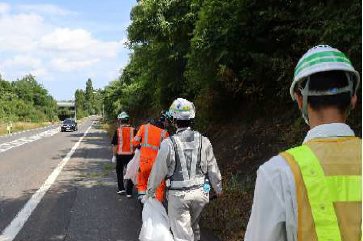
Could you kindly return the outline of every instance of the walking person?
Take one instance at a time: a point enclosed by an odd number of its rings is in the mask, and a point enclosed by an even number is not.
[[[200,240],[200,232],[199,223],[200,215],[204,207],[209,201],[209,181],[219,197],[222,195],[222,188],[221,175],[214,155],[212,146],[208,138],[204,137],[198,132],[191,129],[191,122],[195,116],[195,108],[193,104],[187,100],[178,97],[173,103],[169,109],[176,122],[177,129],[175,135],[164,140],[161,144],[160,150],[157,156],[149,178],[147,196],[143,199],[144,203],[149,197],[154,197],[156,189],[162,180],[166,178],[168,193],[168,214],[172,231],[176,241],[195,241]]]
[[[147,184],[150,173],[156,157],[160,148],[160,144],[165,138],[169,136],[168,132],[164,129],[165,125],[164,121],[153,121],[141,126],[134,139],[133,144],[135,147],[140,146],[140,161],[139,172],[137,178],[137,186],[139,198],[140,202],[147,190]],[[161,181],[158,186],[156,197],[161,203],[164,199],[165,183]]]
[[[113,146],[112,151],[113,153],[112,162],[116,162],[116,169],[118,188],[117,194],[126,194],[128,198],[132,197],[133,184],[131,180],[127,179],[126,191],[125,191],[123,173],[124,169],[127,165],[134,155],[134,148],[132,144],[132,140],[135,135],[135,128],[131,127],[129,123],[129,115],[125,112],[123,112],[118,115],[119,128],[115,132],[113,136],[112,143]]]
[[[361,174],[362,170],[361,141],[346,123],[350,111],[354,109],[357,99],[356,93],[361,78],[350,61],[343,53],[336,49],[325,45],[321,45],[313,48],[302,56],[295,69],[294,77],[290,90],[291,98],[296,101],[306,122],[310,128],[301,146],[287,150],[272,158],[258,169],[252,210],[245,236],[245,241],[302,241],[311,240],[326,241],[330,240],[339,241],[356,241],[361,240],[362,234],[361,226],[362,222],[361,198]]]

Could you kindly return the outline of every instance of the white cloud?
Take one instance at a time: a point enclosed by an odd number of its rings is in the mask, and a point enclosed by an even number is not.
[[[81,29],[74,29],[74,30],[67,28],[58,28],[49,34],[42,37],[40,41],[41,43],[41,47],[47,49],[51,50],[68,51],[83,50],[91,45],[95,40],[93,40],[90,33],[85,30]]]
[[[90,32],[83,29],[58,28],[49,34],[41,38],[40,42],[40,46],[45,49],[50,50],[63,52],[60,54],[64,54],[64,51],[68,51],[66,53],[74,57],[78,57],[83,56],[83,58],[96,57],[112,58],[116,57],[119,52],[124,48],[123,41],[117,42],[113,41],[109,42],[103,42],[93,38]]]
[[[37,38],[45,33],[51,27],[45,25],[44,20],[41,16],[34,14],[19,14],[17,15],[5,15],[0,18],[0,51],[24,52],[30,51],[35,49],[37,44]]]
[[[38,68],[37,68],[29,72],[34,76],[37,77],[45,76],[49,75],[49,74],[46,68],[42,67]]]
[[[22,55],[18,55],[14,57],[7,60],[1,65],[3,69],[4,68],[9,68],[14,67],[22,69],[25,68],[37,68],[41,66],[42,62],[43,61],[39,58],[34,57],[30,56]]]
[[[60,8],[55,5],[13,5],[5,4],[0,2],[0,72],[4,79],[11,81],[30,73],[37,77],[37,81],[44,83],[55,81],[48,86],[59,86],[59,82],[73,84],[84,81],[84,82],[90,77],[94,82],[95,86],[101,87],[110,80],[117,78],[119,68],[127,62],[125,43],[128,42],[126,38],[115,41],[108,41],[100,39],[97,31],[91,23],[84,28],[76,27],[70,22],[68,15],[73,13],[73,12]],[[98,29],[102,29],[103,23],[98,21]],[[67,21],[62,21],[62,16],[67,16]],[[57,18],[55,22],[53,16],[50,16],[52,12]],[[119,29],[112,25],[104,27]],[[74,19],[78,19],[82,15],[77,15]],[[58,92],[60,87],[54,87]]]
[[[100,61],[99,59],[95,59],[80,61],[74,61],[62,58],[57,58],[52,60],[50,66],[51,64],[52,68],[58,71],[65,72],[75,71],[79,71],[87,67],[89,67],[96,63]]]
[[[6,13],[10,12],[11,8],[9,4],[2,2],[0,2],[0,15],[3,14],[8,14]]]
[[[38,13],[43,15],[60,16],[64,16],[72,14],[78,14],[75,12],[67,10],[55,5],[49,4],[41,4],[39,5],[18,5],[18,9],[23,12],[27,12]]]

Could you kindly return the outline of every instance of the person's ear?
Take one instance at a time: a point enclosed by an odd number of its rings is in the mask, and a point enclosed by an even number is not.
[[[294,93],[295,99],[296,99],[300,110],[303,108],[303,97],[300,93],[296,92]]]
[[[354,94],[351,99],[350,109],[353,110],[356,106],[357,100],[357,96],[358,95]]]

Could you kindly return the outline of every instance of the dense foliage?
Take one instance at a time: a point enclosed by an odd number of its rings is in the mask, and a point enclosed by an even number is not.
[[[57,103],[44,87],[35,80],[34,76],[28,75],[19,80],[11,82],[2,79],[0,74],[0,122],[18,121],[35,122],[53,121],[58,120],[57,113]]]
[[[300,143],[308,129],[301,118],[296,117],[301,114],[293,104],[289,92],[295,66],[302,55],[311,47],[322,44],[330,45],[344,52],[361,74],[362,57],[362,29],[361,16],[362,2],[358,0],[347,1],[329,0],[317,1],[263,0],[140,0],[131,13],[132,22],[128,29],[129,47],[132,51],[130,60],[118,80],[113,81],[105,90],[105,108],[108,115],[113,117],[122,110],[128,111],[133,119],[144,119],[157,115],[161,109],[166,109],[176,97],[183,97],[195,102],[197,109],[196,120],[198,129],[210,137],[223,176],[224,194],[222,199],[212,202],[202,216],[204,226],[214,230],[222,240],[243,240],[251,208],[255,174],[258,166],[280,151]],[[349,123],[357,134],[361,137],[361,88],[358,92],[358,105],[355,111],[351,112]]]
[[[85,91],[81,89],[77,89],[75,92],[76,107],[77,113],[77,118],[79,119],[85,117],[89,115],[100,114],[102,113],[103,93],[103,91],[99,89],[94,89],[93,87],[92,80],[88,79],[86,83],[86,87]]]
[[[209,120],[231,114],[234,110],[252,102],[270,102],[281,103],[292,102],[287,91],[292,80],[293,70],[299,58],[310,48],[319,44],[328,44],[341,50],[351,59],[357,70],[361,73],[361,0],[346,1],[328,0],[323,1],[259,0],[189,0],[140,0],[131,13],[132,22],[128,29],[129,46],[132,51],[130,61],[123,71],[118,83],[114,82],[107,88],[108,96],[107,109],[109,114],[114,114],[122,108],[139,117],[152,115],[169,106],[175,97],[184,97],[196,102],[200,119]]]

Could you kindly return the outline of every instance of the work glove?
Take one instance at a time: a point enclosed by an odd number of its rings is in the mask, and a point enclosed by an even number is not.
[[[113,156],[111,160],[112,163],[116,163],[116,156]]]

